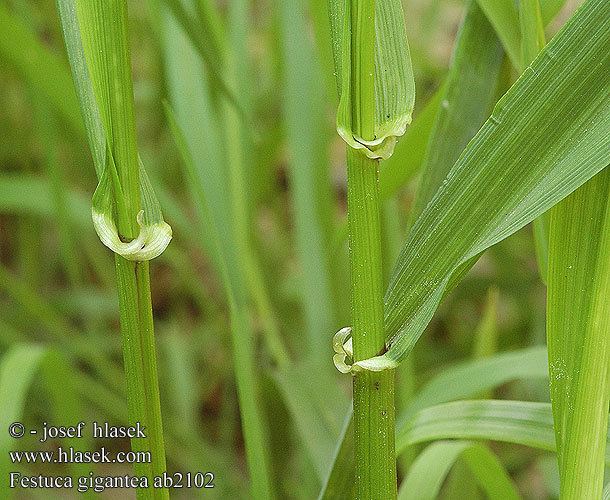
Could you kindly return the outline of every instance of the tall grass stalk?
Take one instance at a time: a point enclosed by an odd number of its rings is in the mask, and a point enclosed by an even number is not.
[[[355,362],[381,354],[385,346],[383,303],[383,279],[381,245],[381,209],[379,185],[379,162],[348,146],[348,216],[352,301],[352,334]],[[395,498],[397,493],[395,452],[394,447],[394,370],[387,370],[379,372],[363,371],[355,374],[353,383],[354,397],[354,421],[356,468],[356,493],[358,498]],[[356,136],[369,141],[375,139],[375,0],[353,0],[347,14],[351,16],[351,75],[352,131]]]
[[[135,119],[127,25],[127,4],[119,0],[76,1],[76,11],[89,73],[108,147],[107,168],[111,168],[108,162],[115,162],[118,182],[113,185],[116,218],[120,239],[130,241],[138,236],[139,228],[136,219],[142,207],[140,170],[136,139]],[[138,422],[145,427],[146,438],[132,438],[132,451],[150,451],[152,458],[151,463],[136,464],[134,468],[137,475],[147,475],[151,484],[153,476],[163,473],[166,468],[158,383],[148,261],[129,261],[115,253],[115,264],[119,301],[123,353],[127,384],[128,409],[129,423],[133,425]],[[151,488],[137,491],[139,498],[168,498],[167,490]],[[75,81],[77,86],[87,86],[87,81]]]
[[[383,288],[380,227],[379,174],[378,160],[369,159],[349,147],[348,156],[348,212],[352,293],[352,325],[354,353],[354,360],[358,361],[378,355],[384,349],[383,306],[382,298]],[[354,420],[356,467],[356,489],[358,498],[394,498],[396,494],[396,473],[394,443],[394,370],[385,370],[380,372],[362,371],[355,374],[353,383],[354,395]]]

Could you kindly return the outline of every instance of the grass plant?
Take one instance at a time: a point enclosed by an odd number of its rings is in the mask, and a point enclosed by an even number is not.
[[[103,441],[60,437],[42,444],[29,434],[18,440],[0,432],[0,497],[37,498],[65,492],[8,487],[9,472],[55,476],[142,476],[211,474],[213,488],[128,490],[139,498],[369,499],[496,498],[610,499],[608,413],[610,386],[609,151],[610,4],[603,0],[442,0],[431,2],[392,0],[230,1],[208,0],[8,0],[0,5],[0,416],[0,428],[21,421],[27,430],[86,421],[145,425],[147,439]],[[59,446],[89,451],[151,451],[151,464],[12,463],[10,451],[57,451]],[[125,492],[108,485],[102,494],[114,499]]]

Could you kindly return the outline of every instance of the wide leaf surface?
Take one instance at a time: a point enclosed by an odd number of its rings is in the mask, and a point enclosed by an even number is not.
[[[547,310],[547,337],[549,349],[550,385],[557,442],[562,498],[600,498],[603,486],[605,435],[607,430],[610,381],[610,169],[606,169],[551,210],[551,218]]]
[[[600,0],[591,0],[583,5],[498,103],[492,115],[464,151],[412,229],[395,268],[386,296],[386,330],[388,352],[372,361],[361,362],[363,367],[383,368],[393,366],[408,354],[432,317],[453,275],[471,258],[515,232],[557,203],[610,163],[610,107],[607,99],[610,64],[610,3]]]

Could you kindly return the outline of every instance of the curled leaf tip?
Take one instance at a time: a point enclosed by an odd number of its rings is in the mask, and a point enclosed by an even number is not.
[[[352,331],[352,327],[344,327],[335,334],[333,338],[333,349],[335,353],[333,356],[333,362],[338,371],[342,373],[349,373],[354,374],[361,371],[381,371],[396,368],[398,363],[386,357],[385,355],[377,356],[356,362],[353,361],[353,354]]]
[[[129,242],[123,242],[120,238],[115,224],[112,218],[108,214],[98,211],[94,207],[92,210],[92,217],[95,230],[103,244],[116,253],[128,260],[135,261],[144,261],[151,260],[160,255],[169,244],[172,238],[172,230],[170,226],[162,220],[158,222],[150,224],[145,224],[144,217],[144,211],[140,211],[137,216],[137,222],[140,228],[137,238]]]

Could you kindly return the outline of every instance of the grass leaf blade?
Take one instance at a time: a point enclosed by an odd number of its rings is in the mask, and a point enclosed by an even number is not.
[[[469,6],[457,39],[450,70],[445,83],[440,105],[428,143],[420,182],[412,210],[413,221],[429,202],[463,149],[474,136],[489,115],[494,102],[497,84],[503,59],[503,49],[493,29],[474,0]]]
[[[555,444],[551,404],[519,401],[489,400],[473,400],[447,403],[428,408],[419,412],[412,420],[397,429],[396,440],[396,449],[398,454],[408,446],[418,443],[441,439],[463,439],[492,440],[519,444],[549,451],[555,451]],[[610,449],[606,442],[605,453],[606,464],[610,461]]]
[[[280,3],[279,11],[281,31],[283,39],[284,81],[284,96],[283,103],[286,127],[287,144],[290,150],[289,169],[293,198],[297,249],[302,270],[302,297],[306,330],[309,338],[309,351],[312,358],[320,361],[322,371],[330,366],[324,360],[329,345],[324,332],[331,332],[335,326],[332,290],[330,279],[330,259],[327,253],[329,236],[327,228],[323,222],[332,204],[329,185],[327,128],[321,125],[325,120],[323,80],[311,44],[305,44],[307,27],[304,23],[305,16],[298,1],[286,0]]]
[[[515,3],[511,0],[477,0],[479,5],[495,29],[506,51],[515,67],[519,67],[521,59],[520,56],[520,45],[519,14]]]
[[[604,473],[604,446],[607,430],[610,383],[610,264],[610,171],[607,168],[551,210],[551,220],[547,310],[547,330],[551,391],[557,443],[562,496],[566,498],[599,498],[602,492]]]
[[[542,347],[533,347],[499,354],[482,359],[466,361],[444,370],[425,384],[417,393],[400,416],[398,425],[405,422],[422,409],[445,402],[472,397],[479,393],[494,389],[512,380],[525,380],[546,378],[548,374],[546,359],[546,349]]]
[[[433,500],[437,498],[444,480],[454,464],[461,458],[465,461],[481,487],[487,494],[489,498],[516,499],[521,498],[504,468],[496,456],[485,445],[466,441],[440,441],[430,445],[420,454],[407,475],[399,491],[399,500]]]
[[[70,80],[69,73],[64,61],[48,50],[38,41],[21,20],[11,13],[4,2],[0,6],[0,31],[3,35],[0,39],[0,58],[12,67],[38,92],[47,99],[52,108],[71,128],[79,136],[83,137],[84,131],[73,84]]]
[[[575,15],[543,51],[517,82],[497,104],[491,117],[464,151],[411,231],[395,269],[393,278],[386,294],[386,329],[388,351],[383,357],[390,364],[403,359],[412,348],[435,311],[453,275],[467,262],[489,247],[507,237],[544,212],[604,168],[610,161],[610,137],[607,132],[610,121],[610,108],[607,101],[607,75],[610,68],[610,4],[601,0],[589,0]]]

